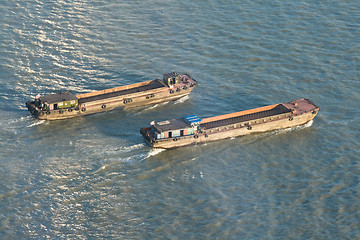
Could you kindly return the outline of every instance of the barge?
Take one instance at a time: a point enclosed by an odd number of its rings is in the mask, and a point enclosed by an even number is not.
[[[27,101],[26,105],[29,111],[38,119],[51,120],[55,120],[64,119],[107,111],[117,108],[125,109],[159,103],[173,101],[188,95],[198,83],[188,74],[180,74],[172,72],[163,75],[163,79],[157,79],[129,85],[77,95],[75,95],[69,91],[53,94],[43,96],[37,95],[34,101]]]
[[[144,138],[152,147],[158,148],[169,149],[194,144],[204,143],[223,139],[236,137],[256,133],[260,133],[275,130],[294,127],[306,124],[310,121],[317,115],[319,108],[311,101],[307,99],[300,99],[290,102],[266,106],[254,109],[243,111],[202,119],[194,115],[189,116],[182,118],[155,122],[151,122],[149,127],[143,128],[140,131]]]

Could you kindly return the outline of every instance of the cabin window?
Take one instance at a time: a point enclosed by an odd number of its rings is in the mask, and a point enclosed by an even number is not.
[[[180,136],[184,136],[184,130],[180,130]]]
[[[172,132],[171,131],[168,133],[168,137],[171,138],[172,138]]]
[[[56,104],[54,104],[54,110],[57,110],[58,109],[58,105]]]
[[[168,80],[168,84],[171,85],[177,84],[176,83],[176,79],[174,78],[169,78]]]

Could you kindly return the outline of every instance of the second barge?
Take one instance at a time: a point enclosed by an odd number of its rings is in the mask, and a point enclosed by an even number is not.
[[[140,132],[146,140],[152,147],[168,149],[193,144],[203,143],[222,139],[263,132],[294,127],[306,124],[310,121],[317,115],[319,108],[311,101],[307,99],[300,99],[290,102],[266,106],[254,109],[243,111],[202,119],[194,115],[188,116],[184,118],[155,122],[150,123],[150,127],[142,128]]]
[[[180,74],[173,72],[163,75],[163,79],[157,79],[129,85],[77,95],[70,92],[64,92],[42,96],[36,96],[35,100],[26,102],[27,109],[38,119],[51,120],[55,120],[64,119],[107,111],[117,108],[125,109],[159,103],[173,101],[188,95],[198,83],[188,74]]]

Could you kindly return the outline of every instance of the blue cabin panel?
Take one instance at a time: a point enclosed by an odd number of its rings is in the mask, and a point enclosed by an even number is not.
[[[186,122],[192,126],[195,126],[200,124],[201,120],[200,118],[195,115],[189,115],[191,116],[187,116],[184,118]]]

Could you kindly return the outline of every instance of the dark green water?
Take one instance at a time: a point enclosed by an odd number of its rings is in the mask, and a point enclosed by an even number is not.
[[[360,239],[360,162],[360,111],[358,105],[360,101],[360,1],[354,1],[160,1],[43,1],[15,1],[3,0],[0,6],[0,239],[317,239]],[[310,99],[320,106],[320,112],[313,122],[305,127],[164,151],[150,149],[142,140],[139,130],[153,120],[162,120],[196,114],[202,118],[303,98]],[[189,97],[171,103],[125,111],[115,111],[74,119],[52,122],[35,120],[26,110],[25,103],[39,93],[44,94],[66,90],[82,93],[159,78],[164,72],[189,72],[200,83]]]

